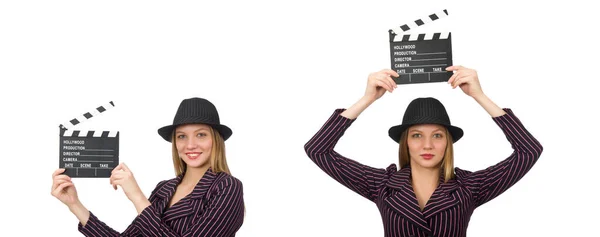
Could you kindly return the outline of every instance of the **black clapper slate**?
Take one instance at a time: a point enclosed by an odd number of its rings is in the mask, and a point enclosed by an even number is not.
[[[88,178],[106,178],[110,177],[112,171],[119,163],[119,139],[120,133],[117,131],[84,131],[70,130],[61,124],[59,138],[59,168],[65,168],[65,174],[71,177]],[[65,124],[73,126],[93,117],[92,113],[85,113],[83,116],[72,120]],[[111,103],[97,108],[94,112],[96,116],[115,105],[112,101]]]
[[[451,33],[441,34],[443,33],[432,33],[413,35],[397,35],[393,30],[389,30],[391,69],[397,72],[401,76],[397,78],[393,77],[394,81],[398,84],[408,84],[438,82],[445,82],[454,74],[445,70],[446,67],[453,65],[452,60]],[[429,15],[429,21],[434,21],[439,19],[438,15],[444,14],[448,14],[446,10],[440,13]],[[399,29],[405,32],[411,30],[407,25],[402,25]],[[424,24],[423,20],[419,19],[415,21],[415,26],[420,26]]]

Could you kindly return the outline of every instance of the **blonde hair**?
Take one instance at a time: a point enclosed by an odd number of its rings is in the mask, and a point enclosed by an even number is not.
[[[453,178],[454,178],[454,170],[453,141],[452,136],[449,134],[448,129],[444,128],[447,143],[444,156],[441,162],[440,166],[441,174],[444,178],[444,182],[447,182]],[[408,128],[402,134],[399,142],[400,146],[399,151],[399,162],[401,168],[407,168],[410,164],[410,156],[409,152],[407,139],[408,139]]]
[[[216,130],[209,126],[210,133],[212,138],[212,145],[211,154],[209,160],[213,173],[224,172],[231,175],[230,171],[227,164],[225,150],[225,145],[224,140],[220,134]],[[175,130],[174,128],[172,138],[172,156],[174,168],[176,176],[178,176],[185,173],[187,166],[185,162],[179,156],[175,141],[176,141]]]

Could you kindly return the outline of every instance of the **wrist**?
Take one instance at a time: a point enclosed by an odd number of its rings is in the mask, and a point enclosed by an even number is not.
[[[139,192],[132,196],[132,198],[130,198],[130,202],[131,201],[136,205],[142,203],[149,201],[148,200],[145,196],[140,190]]]
[[[370,105],[378,99],[372,96],[365,95],[359,99],[359,102],[368,106]]]
[[[81,210],[85,209],[85,208],[81,202],[79,201],[76,202],[72,204],[68,205],[67,206],[71,212],[75,213],[77,212],[81,212]]]
[[[480,93],[475,94],[471,97],[474,99],[478,102],[481,102],[485,100],[490,99],[482,92]]]

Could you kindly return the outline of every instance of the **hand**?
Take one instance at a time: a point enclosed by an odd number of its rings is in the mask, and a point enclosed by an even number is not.
[[[52,196],[56,197],[59,200],[70,208],[79,202],[76,189],[69,176],[62,174],[65,170],[64,168],[60,168],[55,171],[52,175],[53,182],[51,192]]]
[[[451,84],[452,88],[460,87],[465,94],[474,98],[483,95],[483,93],[478,77],[477,73],[475,70],[467,68],[460,66],[451,66],[445,69],[448,71],[455,71],[452,77],[448,81],[449,84]]]
[[[144,195],[143,194],[136,181],[133,174],[130,170],[125,164],[126,163],[122,163],[115,167],[111,173],[110,179],[110,183],[116,191],[117,190],[117,186],[121,186],[124,192],[130,201],[134,202]]]
[[[399,77],[398,73],[389,69],[385,69],[380,71],[369,74],[365,96],[372,101],[376,100],[383,96],[383,94],[387,91],[391,93],[397,86],[395,82],[390,76]]]

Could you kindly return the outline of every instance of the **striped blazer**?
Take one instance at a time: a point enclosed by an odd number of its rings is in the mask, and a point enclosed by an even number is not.
[[[210,237],[220,236],[227,237],[234,236],[243,223],[244,213],[243,194],[242,183],[234,177],[223,172],[214,173],[210,168],[204,175],[191,193],[170,207],[168,205],[171,199],[183,177],[182,175],[170,180],[161,181],[151,194],[149,200],[152,204],[144,209],[134,220],[123,233],[119,233],[111,228],[101,221],[91,212],[88,221],[84,227],[79,223],[78,228],[80,232],[89,237],[120,236],[160,236],[177,237],[181,236]]]
[[[337,181],[350,189],[375,203],[381,213],[386,237],[399,236],[424,236],[451,237],[466,236],[468,224],[474,209],[496,197],[513,185],[527,173],[538,159],[542,151],[542,146],[524,127],[510,109],[505,109],[506,115],[492,118],[504,133],[515,151],[508,158],[486,169],[475,172],[455,168],[455,178],[443,183],[443,177],[422,211],[419,206],[411,182],[411,167],[403,168],[398,171],[393,163],[386,169],[377,169],[359,163],[343,156],[334,151],[335,145],[353,121],[340,115],[343,109],[337,109],[323,126],[305,145],[305,150],[307,154],[320,168]]]

